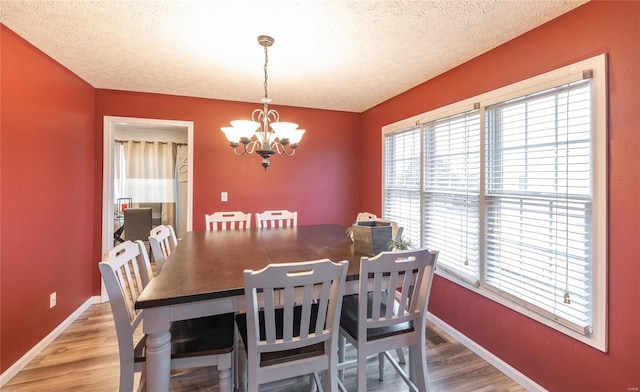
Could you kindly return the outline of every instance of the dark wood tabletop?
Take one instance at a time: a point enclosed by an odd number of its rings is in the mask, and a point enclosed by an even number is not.
[[[162,272],[149,283],[136,301],[136,308],[151,308],[240,295],[244,293],[243,270],[248,269],[258,270],[271,263],[296,262],[328,258],[333,261],[348,260],[349,264],[347,280],[358,278],[360,257],[366,256],[353,252],[353,243],[345,232],[345,228],[338,225],[312,225],[289,228],[256,229],[225,231],[198,231],[186,233],[163,267]]]

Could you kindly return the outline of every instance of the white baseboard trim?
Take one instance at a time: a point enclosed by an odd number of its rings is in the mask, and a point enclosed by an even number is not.
[[[495,355],[490,352],[436,316],[428,312],[427,320],[431,322],[438,327],[493,366],[531,392],[548,392],[544,388]]]
[[[0,376],[0,388],[7,383],[21,370],[65,330],[91,305],[100,302],[100,296],[93,296],[88,299],[75,311],[60,324],[51,332],[4,372]]]

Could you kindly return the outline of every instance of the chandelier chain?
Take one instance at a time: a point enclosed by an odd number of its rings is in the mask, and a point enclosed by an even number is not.
[[[268,48],[265,44],[264,49],[265,56],[264,71],[264,82],[265,100],[269,99],[268,98],[267,84],[268,76],[267,70],[268,56]]]

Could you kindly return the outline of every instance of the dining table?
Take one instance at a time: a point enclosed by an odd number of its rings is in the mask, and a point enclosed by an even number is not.
[[[357,293],[360,258],[367,255],[354,252],[353,242],[345,232],[345,227],[333,224],[277,228],[257,228],[241,230],[197,231],[186,232],[164,265],[161,272],[149,282],[136,301],[135,307],[143,310],[143,330],[146,335],[146,380],[148,391],[169,391],[170,375],[170,326],[172,321],[195,318],[245,310],[243,270],[259,270],[271,263],[282,263],[329,259],[336,262],[343,260],[349,261],[345,293]]]

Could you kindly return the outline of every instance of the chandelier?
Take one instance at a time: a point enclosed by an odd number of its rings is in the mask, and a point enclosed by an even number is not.
[[[265,60],[264,67],[264,98],[260,98],[264,105],[262,109],[255,109],[252,113],[251,120],[238,120],[230,122],[232,126],[221,128],[228,140],[235,154],[239,156],[246,154],[256,153],[262,157],[262,165],[266,171],[270,164],[269,158],[275,154],[293,156],[305,131],[304,129],[297,129],[298,124],[290,122],[279,122],[279,112],[273,109],[269,109],[268,104],[272,101],[268,96],[267,84],[268,76],[267,72],[268,54],[267,49],[274,44],[274,39],[269,36],[262,35],[257,38],[260,45],[264,47]]]

